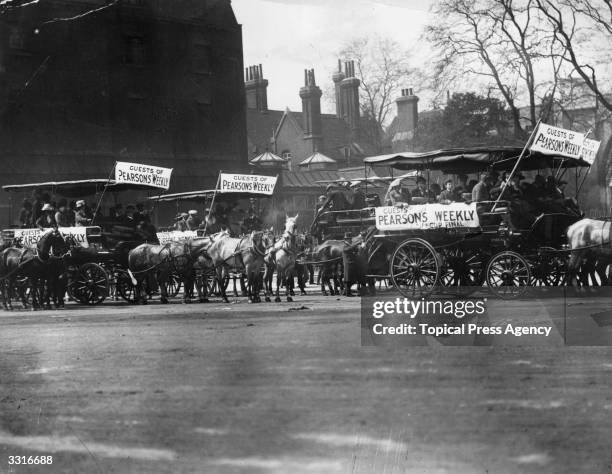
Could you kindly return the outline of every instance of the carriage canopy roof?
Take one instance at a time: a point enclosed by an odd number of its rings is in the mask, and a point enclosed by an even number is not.
[[[165,194],[158,198],[154,196],[147,198],[150,200],[164,202],[189,201],[200,202],[212,199],[215,192],[214,188],[208,190],[203,190],[169,194]],[[251,197],[260,198],[268,198],[271,196],[263,195],[258,193],[236,192],[224,192],[218,189],[216,192],[217,197],[232,198],[237,200],[251,198]]]
[[[456,172],[472,173],[492,168],[503,170],[508,170],[513,168],[523,149],[519,147],[482,147],[476,148],[448,149],[417,153],[413,152],[406,152],[369,157],[364,159],[365,163],[372,166],[387,166],[401,170],[418,170],[422,169],[439,170],[449,173]],[[525,170],[531,170],[560,167],[567,168],[591,166],[582,159],[569,158],[535,152],[527,150],[521,162],[520,169]]]
[[[34,183],[15,185],[6,185],[1,188],[8,192],[17,192],[30,191],[37,189],[68,197],[77,197],[93,195],[103,191],[107,185],[108,191],[117,192],[135,190],[147,190],[154,191],[158,193],[160,192],[159,188],[152,187],[140,184],[118,183],[113,180],[103,179],[89,179],[87,180],[79,180],[50,182]]]

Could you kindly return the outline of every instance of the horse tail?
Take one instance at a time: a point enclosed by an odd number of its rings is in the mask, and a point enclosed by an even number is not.
[[[130,269],[128,269],[128,273],[130,277],[132,283],[135,287],[137,285],[137,281],[134,275]]]

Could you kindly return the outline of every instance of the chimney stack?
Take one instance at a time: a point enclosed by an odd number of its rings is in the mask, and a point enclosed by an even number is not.
[[[340,59],[338,59],[338,70],[333,74],[332,79],[334,83],[335,87],[335,92],[336,114],[337,118],[342,119],[344,118],[343,97],[341,89],[341,83],[346,77],[342,69],[342,63]]]
[[[418,124],[418,103],[419,99],[413,92],[412,88],[402,89],[400,98],[396,99],[397,109],[397,129],[393,139],[394,145],[398,142],[408,142],[413,140],[415,131]],[[396,151],[404,151],[401,147]]]
[[[261,64],[255,66],[251,66],[245,69],[245,85],[247,105],[247,109],[255,109],[259,111],[268,111],[267,96],[267,91],[268,81],[263,76],[263,69]]]
[[[356,134],[358,133],[360,125],[360,111],[359,88],[361,83],[359,79],[355,77],[355,70],[354,61],[347,61],[345,64],[345,69],[344,73],[345,77],[340,83],[340,88],[342,108],[342,117],[349,125],[352,131]]]
[[[301,88],[299,93],[302,100],[303,126],[304,130],[304,139],[308,141],[312,144],[312,151],[313,153],[321,150],[322,142],[321,99],[322,91],[316,84],[314,69],[309,70],[305,70],[305,78],[304,87]]]

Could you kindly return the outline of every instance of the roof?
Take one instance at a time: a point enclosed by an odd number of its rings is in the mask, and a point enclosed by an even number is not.
[[[298,166],[308,166],[314,164],[335,164],[336,160],[328,157],[319,152],[316,152],[301,162]]]
[[[282,179],[281,183],[283,188],[293,188],[304,189],[311,188],[320,189],[324,186],[319,181],[324,181],[329,182],[338,180],[339,176],[338,172],[334,170],[319,170],[315,171],[284,171],[281,173]]]
[[[415,170],[419,169],[442,170],[446,172],[472,172],[494,167],[501,169],[512,169],[523,150],[521,147],[482,147],[474,148],[437,150],[420,153],[408,152],[375,156],[367,158],[363,162],[372,166],[388,166],[402,170]],[[521,169],[526,170],[561,166],[565,168],[574,167],[589,167],[587,161],[543,154],[530,151],[523,157]]]
[[[275,110],[260,111],[256,109],[247,109],[247,132],[249,151],[249,157],[257,153],[261,153],[270,149],[272,145],[272,138],[283,116],[284,112]]]
[[[267,151],[259,155],[249,161],[249,164],[254,165],[277,164],[285,164],[288,160],[268,151]]]
[[[8,192],[12,192],[31,191],[37,189],[68,197],[90,196],[102,192],[107,187],[109,191],[118,192],[132,190],[154,190],[159,193],[164,192],[159,188],[139,184],[117,183],[113,180],[103,179],[90,179],[86,180],[79,180],[50,182],[32,183],[17,185],[6,185],[1,188]]]

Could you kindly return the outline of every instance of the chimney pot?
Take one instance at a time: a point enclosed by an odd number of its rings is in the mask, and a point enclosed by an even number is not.
[[[413,94],[413,90],[414,89],[410,88],[408,90],[408,95],[412,96]]]

